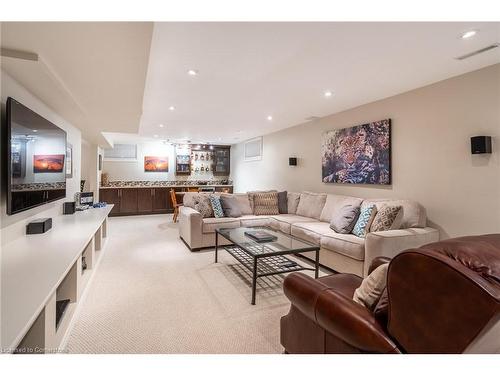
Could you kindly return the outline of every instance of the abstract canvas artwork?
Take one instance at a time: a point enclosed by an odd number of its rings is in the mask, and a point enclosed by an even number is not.
[[[59,173],[63,172],[64,168],[64,162],[65,154],[56,154],[54,155],[33,155],[33,169],[34,173]]]
[[[324,133],[322,147],[322,176],[323,182],[330,183],[357,184],[370,184],[391,185],[391,123],[390,119],[383,120],[348,128],[332,130]]]
[[[144,158],[144,171],[147,172],[168,172],[168,157],[146,156]]]

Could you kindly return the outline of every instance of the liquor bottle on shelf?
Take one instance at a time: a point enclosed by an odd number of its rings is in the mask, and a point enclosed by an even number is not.
[[[198,160],[198,155],[196,152],[195,157],[195,158],[193,159]]]
[[[205,165],[201,164],[200,171],[203,172],[204,172],[204,166]]]
[[[203,153],[202,153],[200,157],[200,160],[203,161],[205,160],[205,157]]]

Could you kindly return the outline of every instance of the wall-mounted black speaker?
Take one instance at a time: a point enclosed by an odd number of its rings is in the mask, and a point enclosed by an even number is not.
[[[63,207],[63,214],[67,215],[70,214],[74,214],[75,212],[76,207],[75,202],[64,202]]]
[[[295,157],[290,157],[289,160],[289,166],[297,166],[297,158]]]
[[[492,148],[491,137],[489,136],[474,136],[476,137],[471,137],[471,153],[474,154],[481,154],[490,153],[492,152]]]

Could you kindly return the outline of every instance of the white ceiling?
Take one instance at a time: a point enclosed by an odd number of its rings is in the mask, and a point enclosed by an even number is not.
[[[39,56],[39,61],[28,61],[5,57],[1,57],[1,67],[9,74],[63,117],[81,129],[84,137],[93,143],[106,144],[101,131],[137,133],[142,112],[142,104],[153,25],[152,22],[4,22],[1,25],[1,47],[35,53]]]
[[[462,61],[453,58],[500,41],[500,23],[470,23],[155,23],[152,41],[140,127],[140,135],[174,139],[186,139],[219,143],[234,143],[301,123],[309,116],[324,116],[500,62],[500,48]],[[479,34],[465,41],[458,36],[469,29],[479,29]],[[187,74],[187,69],[196,69],[200,74],[194,77]],[[323,96],[324,90],[332,90],[334,94],[328,99]],[[273,116],[272,122],[265,119],[269,115]],[[175,111],[168,110],[171,105],[176,107]]]

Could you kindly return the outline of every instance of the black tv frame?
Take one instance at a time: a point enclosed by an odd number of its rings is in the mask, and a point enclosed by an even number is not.
[[[6,165],[7,177],[6,181],[7,187],[7,202],[6,207],[7,215],[14,215],[38,207],[66,198],[66,191],[67,193],[66,184],[67,179],[65,175],[65,192],[64,196],[51,199],[13,212],[12,209],[12,193],[11,189],[12,185],[12,173],[11,166],[12,160],[11,123],[11,109],[12,101],[20,104],[28,110],[41,117],[46,121],[63,131],[65,135],[65,155],[66,155],[67,143],[67,132],[58,126],[15,99],[9,96],[6,102],[6,138],[7,156]],[[65,164],[66,162],[66,157],[65,158]]]

